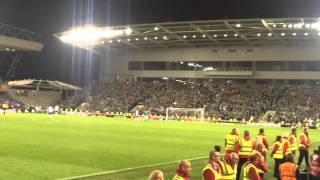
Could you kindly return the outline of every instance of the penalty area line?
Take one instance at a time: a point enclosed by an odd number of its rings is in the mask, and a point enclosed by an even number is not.
[[[182,160],[174,160],[176,161],[171,161],[162,163],[158,163],[147,165],[134,167],[121,169],[116,170],[104,171],[96,173],[89,174],[76,176],[61,178],[57,180],[72,180],[86,178],[97,176],[112,174],[118,173],[135,170],[147,168],[152,168],[152,167],[168,165],[175,163],[178,163]],[[197,157],[189,159],[186,159],[190,161],[203,159],[207,158],[207,156],[203,156],[201,157]]]

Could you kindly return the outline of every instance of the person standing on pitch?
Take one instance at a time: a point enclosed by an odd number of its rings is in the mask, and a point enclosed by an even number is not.
[[[285,158],[285,162],[280,165],[279,168],[280,179],[283,180],[295,180],[299,179],[300,175],[300,172],[297,164],[294,163],[294,157],[292,153],[288,153]]]
[[[293,128],[289,137],[290,147],[289,145],[289,150],[294,156],[298,148],[297,143],[297,138],[296,140],[297,136],[297,132],[296,128]]]
[[[227,155],[229,156],[225,156],[225,159],[223,161],[219,161],[219,164],[221,168],[221,172],[222,178],[224,180],[234,180],[236,179],[237,165],[239,161],[239,159],[238,155],[234,152],[231,153]]]
[[[150,174],[148,178],[148,180],[164,180],[164,175],[162,171],[160,170],[153,170]]]
[[[235,151],[238,152],[239,156],[239,163],[237,169],[237,174],[236,179],[238,180],[240,179],[241,169],[243,165],[248,159],[250,157],[253,150],[254,142],[252,138],[251,138],[248,130],[246,130],[245,129],[243,138],[240,139],[236,145]]]
[[[311,180],[320,180],[320,147],[319,145],[318,150],[315,150],[313,155],[310,157],[311,165],[310,163],[311,175]]]
[[[304,128],[304,133],[300,136],[299,153],[298,164],[299,168],[302,162],[304,158],[305,160],[306,166],[308,169],[309,165],[309,153],[308,151],[311,146],[312,142],[311,143],[311,139],[308,133],[308,129],[306,128]]]
[[[174,177],[173,176],[173,180],[190,180],[190,178],[192,170],[191,163],[187,160],[183,160],[181,161],[180,162],[178,168]]]
[[[268,173],[268,167],[265,159],[263,153],[263,146],[262,144],[258,144],[258,146],[257,144],[254,150],[253,150],[251,155],[253,155],[257,156],[258,160],[257,166],[259,174],[259,175],[262,179],[264,175],[267,171]]]
[[[264,129],[262,128],[260,128],[259,133],[256,138],[255,141],[255,146],[259,144],[262,144],[263,145],[263,149],[262,153],[264,157],[265,158],[266,158],[266,154],[269,148],[269,144],[266,138],[264,133]]]
[[[282,138],[281,136],[277,136],[276,139],[275,144],[274,142],[271,154],[271,157],[275,160],[274,171],[274,177],[277,177],[275,178],[280,179],[279,174],[279,167],[282,162],[284,155],[283,149]]]
[[[233,152],[235,152],[235,146],[238,141],[239,141],[238,130],[237,128],[233,128],[230,134],[227,134],[225,137],[225,147],[226,151],[225,156],[229,156],[227,155]]]
[[[260,176],[259,175],[257,165],[258,161],[258,157],[254,155],[252,156],[250,156],[248,161],[249,162],[245,163],[243,171],[244,172],[243,175],[243,180],[262,180]]]
[[[289,148],[291,144],[290,145],[289,138],[289,134],[288,133],[284,133],[282,137],[282,141],[283,147],[284,155],[286,155],[290,153],[292,152],[288,150],[290,149]],[[283,161],[285,160],[284,158]]]
[[[218,180],[222,179],[222,177],[221,172],[222,172],[221,168],[219,164],[220,164],[221,158],[220,153],[216,151],[211,151],[209,154],[209,159],[208,163],[204,168],[202,171],[203,180]]]

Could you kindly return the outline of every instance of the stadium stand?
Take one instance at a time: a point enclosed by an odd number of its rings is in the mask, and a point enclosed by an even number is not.
[[[319,118],[319,107],[320,103],[319,94],[319,85],[277,85],[265,84],[243,83],[237,83],[229,80],[227,81],[211,82],[207,81],[195,82],[190,81],[183,83],[171,80],[166,81],[162,80],[154,81],[120,82],[112,84],[106,84],[94,87],[91,96],[85,100],[84,96],[79,95],[73,98],[73,102],[69,99],[73,105],[84,103],[89,103],[91,111],[112,112],[129,112],[136,104],[144,104],[144,110],[163,115],[166,107],[206,108],[206,116],[213,116],[225,119],[235,118],[239,120],[244,119],[248,120],[251,115],[257,118],[272,110],[277,112],[272,121],[289,121],[303,120],[306,118],[315,120]]]

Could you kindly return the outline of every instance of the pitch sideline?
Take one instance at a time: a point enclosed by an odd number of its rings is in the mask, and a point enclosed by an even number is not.
[[[176,161],[171,161],[163,163],[159,163],[142,166],[133,167],[129,168],[120,169],[116,170],[104,171],[96,173],[89,174],[76,176],[69,177],[57,179],[58,180],[72,180],[84,178],[96,176],[102,175],[106,175],[110,174],[119,173],[127,171],[141,169],[145,168],[149,168],[157,166],[162,166],[171,164],[180,162],[182,160],[174,160]],[[201,157],[197,157],[189,159],[186,159],[191,161],[195,160],[198,160],[207,158],[207,156],[203,156]],[[320,142],[320,140],[315,140],[317,141],[313,141],[313,143]]]
[[[96,173],[89,174],[76,176],[69,177],[57,179],[58,180],[73,180],[78,179],[91,177],[95,176],[106,175],[110,174],[119,173],[127,171],[136,170],[145,168],[149,168],[159,166],[169,165],[174,163],[178,163],[182,160],[174,160],[176,161],[171,161],[162,163],[158,163],[147,165],[134,167],[121,169],[116,170],[104,171]],[[201,157],[197,157],[189,159],[186,159],[190,161],[203,159],[207,158],[207,156],[203,156]]]

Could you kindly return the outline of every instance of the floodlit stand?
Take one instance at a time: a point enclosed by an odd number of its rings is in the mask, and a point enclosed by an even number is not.
[[[169,118],[169,114],[170,110],[172,112],[176,111],[174,112],[200,112],[200,118],[202,122],[204,119],[204,115],[205,109],[203,108],[175,108],[169,107],[167,108],[166,109],[166,120],[170,119]]]

